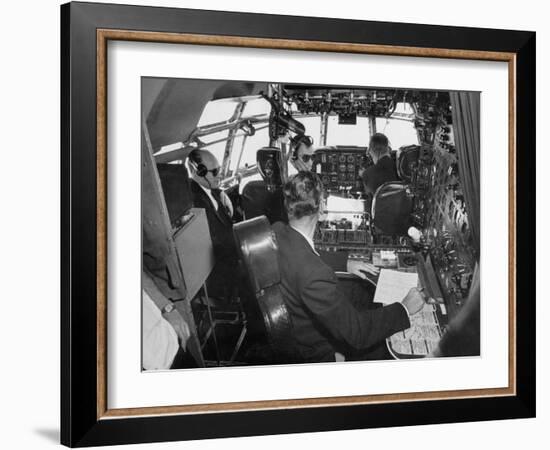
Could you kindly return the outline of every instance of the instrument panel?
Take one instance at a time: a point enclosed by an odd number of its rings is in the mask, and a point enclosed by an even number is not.
[[[360,171],[373,163],[366,155],[366,147],[340,146],[319,148],[315,152],[315,159],[313,167],[313,171],[320,175],[325,190],[329,193],[350,193],[361,194],[363,191],[363,184],[360,175]]]
[[[284,85],[284,91],[287,101],[295,104],[299,112],[303,114],[312,114],[333,113],[343,117],[349,117],[354,115],[381,117],[388,116],[395,108],[396,98],[402,99],[406,91],[382,89],[348,88],[327,88],[323,86],[297,85]]]
[[[433,145],[423,146],[416,173],[412,183],[415,194],[415,206],[413,214],[413,220],[422,233],[422,250],[435,275],[444,300],[449,310],[450,317],[454,316],[468,296],[479,251],[474,244],[469,223],[469,219],[459,169],[452,124],[441,118],[433,130]]]
[[[407,236],[371,235],[370,214],[364,213],[358,225],[356,211],[338,221],[320,222],[314,238],[317,249],[332,251],[347,251],[350,257],[373,263],[379,267],[418,272],[421,280],[433,302],[412,321],[411,328],[388,339],[388,346],[395,357],[404,358],[426,356],[434,349],[445,330],[446,325],[458,312],[468,297],[479,255],[472,236],[461,171],[461,165],[457,153],[449,93],[420,93],[414,106],[415,112],[414,122],[420,144],[402,147],[397,154],[397,170],[401,180],[407,184],[414,198],[411,221],[421,234],[420,241],[415,243]],[[362,198],[363,186],[359,171],[373,163],[366,156],[366,148],[337,146],[317,149],[314,170],[320,175],[326,191],[334,195]]]

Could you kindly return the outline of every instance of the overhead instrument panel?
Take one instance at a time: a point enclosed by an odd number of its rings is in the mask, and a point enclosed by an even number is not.
[[[283,85],[284,93],[287,102],[295,104],[299,114],[316,114],[331,113],[339,115],[343,123],[353,123],[354,116],[388,117],[395,109],[395,105],[406,96],[406,91],[396,90],[374,89],[332,88],[328,89],[322,86]]]

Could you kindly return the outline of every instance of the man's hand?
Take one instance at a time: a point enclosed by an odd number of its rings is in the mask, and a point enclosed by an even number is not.
[[[403,304],[407,310],[410,316],[414,315],[422,309],[426,301],[426,297],[420,289],[416,288],[411,288],[408,293],[402,301],[402,305]]]
[[[379,272],[379,269],[373,265],[359,260],[349,260],[348,258],[347,265],[347,272],[351,273],[363,279],[367,279],[366,273],[375,276],[377,276]]]
[[[187,324],[177,309],[174,309],[170,312],[162,315],[172,326],[176,333],[178,337],[180,342],[180,346],[184,349],[186,348],[186,343],[190,336],[190,332],[189,328]]]

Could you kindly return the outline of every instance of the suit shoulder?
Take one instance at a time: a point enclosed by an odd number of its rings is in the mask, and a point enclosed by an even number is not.
[[[192,196],[195,204],[200,203],[208,203],[204,200],[206,199],[206,194],[202,189],[198,183],[191,179],[190,183]],[[201,205],[197,205],[195,206],[199,206]]]
[[[377,172],[377,167],[376,165],[372,165],[368,167],[367,167],[364,172],[367,177],[371,176]]]
[[[297,258],[301,260],[311,256],[316,257],[309,246],[309,245],[299,233],[294,230],[287,224],[283,222],[277,222],[271,226],[273,231],[274,231],[280,251],[285,258],[290,258],[292,263]]]
[[[272,229],[275,233],[280,234],[284,233],[285,231],[285,225],[283,222],[279,221],[277,222],[276,222],[272,225]]]

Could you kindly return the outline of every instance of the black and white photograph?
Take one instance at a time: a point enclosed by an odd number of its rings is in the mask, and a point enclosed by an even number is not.
[[[142,77],[141,81],[142,359],[142,371],[157,371],[219,367],[381,361],[481,356],[480,326],[480,152],[480,104],[483,92],[391,86],[353,86],[267,81]]]
[[[498,4],[468,0],[449,6],[438,0],[377,2],[345,0],[322,2],[227,0],[32,0],[5,3],[2,33],[3,217],[3,289],[6,317],[2,325],[3,424],[0,447],[8,450],[123,446],[129,450],[269,450],[362,448],[367,447],[460,450],[481,448],[515,450],[547,442],[550,419],[549,297],[550,241],[546,234],[550,220],[550,157],[545,130],[550,120],[550,37],[547,8],[533,0]]]

